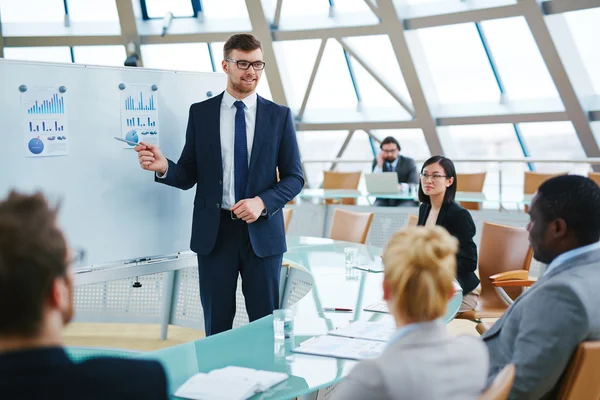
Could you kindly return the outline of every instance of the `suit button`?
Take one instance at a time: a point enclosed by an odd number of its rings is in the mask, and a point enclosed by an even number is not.
[[[218,203],[216,203],[216,208],[220,208],[220,204]]]
[[[220,179],[219,181],[219,185],[222,185],[223,183]]]

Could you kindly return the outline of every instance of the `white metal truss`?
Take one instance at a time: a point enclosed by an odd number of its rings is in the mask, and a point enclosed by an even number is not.
[[[298,130],[347,130],[348,136],[337,155],[341,157],[355,131],[362,130],[373,139],[379,140],[371,131],[378,129],[422,129],[431,154],[444,153],[436,127],[459,125],[567,121],[571,121],[587,156],[600,156],[600,148],[592,132],[590,121],[600,121],[600,96],[588,93],[591,85],[562,15],[566,12],[600,7],[600,0],[468,0],[451,2],[446,0],[417,6],[405,7],[399,1],[385,0],[363,0],[371,12],[366,12],[358,19],[335,14],[330,7],[330,14],[308,20],[304,26],[282,23],[281,15],[283,0],[276,0],[274,18],[267,18],[261,0],[246,0],[250,21],[246,24],[225,21],[217,26],[206,19],[180,18],[174,19],[166,37],[161,35],[161,22],[157,20],[144,21],[135,13],[140,0],[116,0],[120,21],[118,26],[108,23],[100,29],[76,22],[66,26],[62,23],[44,24],[44,31],[39,30],[32,24],[31,28],[8,23],[0,25],[0,57],[5,47],[114,45],[134,43],[140,57],[139,46],[145,44],[215,42],[224,41],[234,33],[251,32],[259,37],[263,43],[265,60],[269,66],[266,72],[274,101],[285,105],[289,104],[273,47],[273,41],[320,39],[321,43],[300,108],[296,112],[296,126]],[[431,84],[419,53],[407,43],[408,31],[418,29],[464,23],[470,23],[519,16],[524,17],[560,97],[556,102],[511,101],[488,105],[477,110],[467,111],[450,106],[433,106]],[[339,119],[333,114],[329,120],[312,120],[306,112],[308,100],[329,38],[338,41],[349,56],[363,67],[413,118],[406,120],[393,115],[386,119],[352,118]],[[410,99],[400,95],[386,79],[375,71],[346,38],[371,35],[385,35],[389,38],[410,95]]]

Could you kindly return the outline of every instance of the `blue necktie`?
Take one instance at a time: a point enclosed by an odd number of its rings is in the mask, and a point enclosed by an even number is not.
[[[245,106],[243,102],[238,100],[234,104],[237,109],[235,117],[234,157],[234,176],[235,198],[236,203],[245,198],[246,185],[248,176],[248,165],[247,142],[246,124],[244,108]]]

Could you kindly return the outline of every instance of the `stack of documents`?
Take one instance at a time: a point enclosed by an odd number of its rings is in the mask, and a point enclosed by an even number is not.
[[[271,387],[289,378],[287,374],[233,366],[229,366],[221,369],[214,370],[208,373],[199,373],[193,376],[184,383],[175,393],[176,396],[188,399],[201,400],[245,400],[260,392],[264,392]]]
[[[339,358],[359,360],[376,357],[381,354],[386,345],[384,342],[335,336],[331,335],[322,335],[324,336],[315,337],[304,342],[292,351],[299,353]]]
[[[386,343],[397,329],[396,325],[393,319],[386,319],[388,320],[372,321],[357,321],[352,323],[346,327],[333,330],[327,333],[330,335],[382,342]]]
[[[364,311],[376,312],[381,313],[389,313],[389,310],[387,306],[387,302],[385,300],[381,300],[363,308]],[[453,288],[454,286],[455,293],[461,291],[462,291],[462,289],[460,285],[455,281],[453,283]]]

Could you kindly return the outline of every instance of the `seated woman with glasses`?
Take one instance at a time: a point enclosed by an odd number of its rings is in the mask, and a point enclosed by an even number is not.
[[[479,285],[480,281],[475,273],[477,266],[477,248],[473,240],[476,230],[471,214],[454,201],[457,185],[457,179],[454,165],[451,160],[442,156],[433,156],[424,163],[420,175],[418,194],[421,205],[419,211],[418,226],[442,226],[459,241],[459,250],[457,254],[457,280],[463,289],[463,301],[458,313],[473,310],[477,305],[480,292]]]
[[[454,293],[453,280],[455,275],[458,241],[440,227],[411,227],[396,233],[387,244],[383,254],[384,273],[383,296],[398,328],[392,335],[383,353],[377,358],[364,361],[355,366],[350,373],[334,392],[333,396],[335,400],[360,399],[433,399],[456,400],[477,399],[486,383],[489,360],[486,345],[478,338],[463,335],[459,337],[448,334],[441,318],[446,312],[447,304]]]

